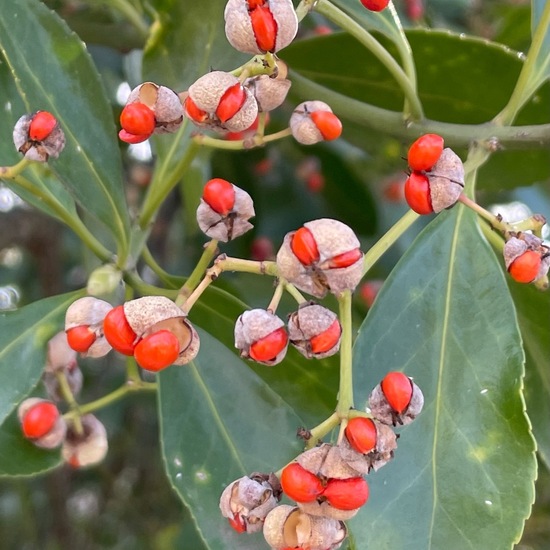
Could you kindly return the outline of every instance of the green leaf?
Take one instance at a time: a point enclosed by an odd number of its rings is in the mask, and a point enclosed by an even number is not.
[[[51,162],[52,168],[80,205],[104,223],[111,231],[116,240],[125,248],[129,224],[128,213],[123,193],[121,160],[111,111],[98,74],[82,42],[55,13],[36,0],[0,0],[0,50],[10,70],[26,112],[44,109],[54,113],[66,134],[66,146],[59,159]]]
[[[285,401],[231,352],[206,332],[200,331],[201,349],[196,360],[187,366],[170,368],[159,374],[159,402],[162,448],[168,476],[173,488],[189,507],[209,550],[234,548],[254,550],[267,547],[260,536],[238,536],[219,513],[219,500],[223,487],[242,476],[257,471],[270,472],[278,470],[299,453],[301,447],[296,437],[296,428],[304,424]]]
[[[499,548],[511,548],[519,539],[533,502],[536,471],[535,449],[522,397],[523,353],[514,309],[501,268],[477,227],[474,214],[460,206],[438,216],[421,234],[390,275],[360,331],[354,350],[356,403],[362,406],[371,390],[388,371],[398,370],[412,376],[424,393],[424,409],[412,425],[399,429],[401,435],[394,459],[388,466],[370,475],[371,496],[364,510],[351,524],[358,548],[389,548],[396,550],[427,548],[454,550]]]
[[[515,302],[526,356],[525,396],[527,407],[531,420],[539,454],[548,466],[550,463],[550,432],[548,428],[550,424],[550,339],[548,335],[548,321],[550,317],[550,294],[546,292],[540,292],[530,285],[521,285],[511,281],[510,289]]]
[[[531,30],[533,39],[535,39],[537,32],[541,32],[541,46],[536,59],[534,74],[538,80],[537,87],[543,82],[550,78],[550,9],[547,0],[532,0],[531,5],[532,10],[531,19]]]
[[[15,410],[0,427],[0,477],[9,476],[29,476],[43,473],[56,467],[61,464],[61,459],[59,450],[47,450],[39,448],[23,437],[22,433]]]
[[[46,345],[49,339],[62,329],[65,312],[69,305],[83,293],[78,291],[41,300],[17,310],[0,313],[0,425],[23,398],[28,395],[40,378],[45,364],[46,350]]]

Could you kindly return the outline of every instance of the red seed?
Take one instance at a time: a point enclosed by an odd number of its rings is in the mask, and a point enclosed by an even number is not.
[[[120,122],[122,129],[130,134],[138,136],[150,136],[153,132],[155,128],[156,122],[154,113],[149,107],[142,103],[137,102],[126,105],[123,109],[120,116]]]
[[[379,12],[386,8],[389,3],[389,0],[360,0],[362,5],[371,11]]]
[[[369,488],[367,482],[361,477],[341,479],[330,479],[327,484],[323,493],[323,497],[328,501],[331,506],[340,510],[354,510],[362,506],[367,502],[369,495]]]
[[[235,514],[233,518],[228,518],[229,523],[232,528],[238,533],[243,533],[247,531],[247,529],[246,524],[244,520],[239,514]]]
[[[425,215],[433,213],[433,208],[431,202],[429,178],[426,175],[418,172],[413,172],[406,181],[404,189],[406,201],[411,209],[417,213],[423,215]]]
[[[179,355],[180,347],[178,339],[173,333],[168,330],[160,330],[143,339],[135,346],[134,353],[135,360],[141,368],[150,371],[157,372],[173,364],[177,359]]]
[[[301,227],[292,235],[290,246],[294,254],[303,265],[309,266],[318,261],[320,257],[316,243],[312,233],[307,227]]]
[[[272,13],[267,6],[258,6],[250,12],[251,25],[253,29],[257,44],[260,50],[268,52],[274,51],[276,44],[276,40],[278,28]]]
[[[221,122],[223,123],[232,118],[242,107],[246,99],[246,94],[244,89],[240,83],[236,83],[235,85],[229,87],[224,93],[220,101],[216,110],[216,115]]]
[[[74,350],[81,353],[85,353],[96,340],[96,335],[94,331],[90,329],[90,327],[86,325],[82,325],[70,329],[66,331],[67,341],[70,347]]]
[[[149,139],[150,135],[137,135],[131,134],[123,129],[119,131],[119,139],[124,142],[131,144],[135,144],[143,142]]]
[[[512,278],[519,283],[529,283],[535,280],[540,269],[541,261],[541,255],[537,252],[532,250],[528,250],[516,258],[510,265],[508,270]]]
[[[310,339],[310,344],[312,353],[317,354],[325,353],[333,348],[339,341],[341,334],[341,326],[337,318],[326,330]]]
[[[327,111],[318,110],[310,113],[311,118],[319,130],[324,139],[328,141],[337,139],[342,134],[342,124],[339,118],[334,113]]]
[[[431,169],[435,164],[441,155],[444,145],[444,141],[442,137],[436,134],[425,134],[417,139],[410,147],[408,153],[408,163],[412,170],[417,171],[426,171]]]
[[[377,432],[375,424],[371,419],[363,417],[356,417],[349,420],[345,430],[345,435],[352,448],[358,452],[364,454],[371,452],[376,447],[377,439]]]
[[[282,350],[286,347],[288,340],[288,336],[284,327],[280,327],[271,333],[255,342],[249,347],[249,355],[253,360],[261,362],[268,362],[276,358]]]
[[[57,119],[50,113],[46,111],[38,111],[33,117],[29,127],[29,138],[34,141],[43,141],[49,136],[57,124]]]
[[[194,101],[188,96],[185,101],[184,106],[186,114],[190,119],[198,123],[204,123],[208,118],[208,113],[198,108]]]
[[[233,209],[235,201],[235,193],[234,186],[229,182],[220,178],[214,178],[207,182],[203,190],[202,198],[214,211],[223,216],[227,216]]]
[[[266,0],[247,0],[248,6],[248,10],[251,11],[255,9],[264,5]]]
[[[137,336],[129,325],[125,315],[123,305],[119,305],[111,310],[105,317],[103,324],[104,336],[112,347],[118,352],[129,356],[133,355]]]
[[[358,248],[335,256],[323,264],[323,268],[328,269],[332,269],[345,268],[350,266],[356,263],[362,256],[362,251]]]
[[[392,409],[397,413],[402,414],[408,407],[412,396],[413,388],[410,378],[401,372],[389,372],[384,378],[381,383],[381,388],[383,393]]]
[[[324,488],[319,478],[313,473],[305,469],[298,462],[293,462],[285,467],[282,472],[280,480],[283,491],[289,498],[297,502],[302,503],[312,502],[323,493]]]
[[[55,404],[51,402],[46,401],[44,402],[40,402],[31,407],[24,416],[22,422],[22,430],[25,437],[29,439],[37,439],[43,437],[51,431],[59,417],[59,412]]]

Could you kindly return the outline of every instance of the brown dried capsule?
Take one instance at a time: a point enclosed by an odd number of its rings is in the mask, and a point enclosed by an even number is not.
[[[306,145],[311,145],[321,141],[337,139],[340,135],[342,130],[342,124],[338,118],[327,104],[321,101],[316,100],[303,102],[296,107],[291,116],[289,124],[293,137],[300,143]]]
[[[298,19],[291,0],[267,0],[263,1],[253,0],[228,0],[224,13],[226,35],[231,45],[239,51],[254,55],[278,51],[290,44],[296,35],[298,28]]]
[[[426,173],[429,181],[429,191],[431,203],[434,212],[437,213],[454,205],[457,201],[464,188],[464,168],[461,159],[449,148],[445,148],[437,161],[430,171]]]
[[[411,377],[406,377],[402,372],[392,372],[387,374],[380,384],[377,385],[370,394],[368,402],[370,411],[375,418],[381,422],[388,425],[406,425],[412,422],[421,411],[424,403],[424,398],[421,390],[413,381]]]
[[[229,73],[221,71],[213,71],[201,77],[193,84],[189,88],[184,104],[185,115],[197,126],[217,131],[241,132],[252,126],[258,114],[258,106],[254,97],[248,88],[244,87],[236,77]]]
[[[287,505],[280,505],[275,508],[267,515],[263,530],[264,538],[273,550],[282,550],[288,548],[306,548],[310,550],[335,550],[340,547],[347,535],[346,526],[340,521],[322,517],[315,517],[303,512],[300,508]]]
[[[255,215],[253,200],[247,192],[227,181],[220,178],[216,178],[209,181],[205,186],[197,212],[197,222],[201,230],[208,236],[223,242],[227,242],[242,235],[254,227],[248,220]]]
[[[152,110],[155,118],[155,125],[154,134],[174,133],[179,128],[183,120],[184,111],[180,98],[176,92],[165,86],[160,86],[152,82],[146,82],[133,89],[129,96],[126,104],[138,103],[142,103]]]
[[[289,315],[288,328],[290,343],[297,348],[300,353],[308,358],[315,358],[319,359],[331,356],[339,351],[341,333],[342,331],[341,326],[335,313],[324,307],[313,303],[308,303],[301,306],[297,311]]]
[[[112,348],[105,338],[103,332],[103,321],[106,315],[112,310],[112,306],[108,302],[90,296],[86,296],[75,301],[67,310],[65,317],[65,330],[69,344],[74,349],[87,357],[100,357],[106,355]]]
[[[299,289],[321,298],[329,291],[334,294],[338,294],[345,290],[353,290],[361,280],[363,272],[363,255],[359,247],[360,243],[351,228],[339,221],[325,218],[305,223],[303,227],[286,235],[277,256],[277,264],[280,274]]]
[[[550,249],[546,246],[541,239],[530,233],[517,233],[510,236],[505,244],[503,252],[506,268],[514,280],[523,283],[530,283],[546,276],[550,267]]]
[[[241,478],[228,485],[220,497],[220,508],[222,515],[228,519],[231,526],[238,532],[245,532],[252,533],[261,531],[266,516],[279,502],[281,495],[280,483],[274,474],[262,474],[256,473]]]
[[[268,310],[260,309],[255,309],[245,312],[237,319],[235,327],[235,347],[240,350],[242,357],[270,366],[277,364],[283,360],[288,346],[288,336],[282,320]]]
[[[162,330],[166,330],[175,335],[179,343],[179,357],[169,364],[183,365],[188,363],[195,358],[198,353],[200,345],[199,336],[195,329],[187,319],[184,312],[171,300],[162,296],[147,296],[126,302],[123,307],[124,313],[128,324],[135,334],[138,342]]]
[[[40,162],[46,162],[50,157],[57,158],[64,148],[65,144],[65,136],[55,117],[50,113],[46,111],[36,111],[35,113],[23,115],[16,123],[13,130],[13,141],[18,151],[24,155],[27,159]]]
[[[79,433],[75,426],[71,426],[67,431],[66,438],[63,444],[61,452],[63,460],[73,468],[82,468],[95,465],[101,462],[107,454],[108,448],[107,434],[104,426],[94,415],[88,414],[80,417],[83,433]]]
[[[285,78],[275,77],[264,75],[260,75],[246,80],[245,85],[251,92],[255,98],[260,112],[268,112],[273,110],[280,106],[284,101],[287,95],[291,85],[291,81]]]
[[[46,449],[52,449],[59,446],[65,438],[67,427],[64,419],[59,412],[56,405],[50,401],[39,398],[27,398],[18,406],[18,417],[21,427],[24,436],[37,446]]]

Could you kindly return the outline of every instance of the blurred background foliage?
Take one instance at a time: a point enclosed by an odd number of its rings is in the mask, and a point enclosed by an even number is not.
[[[183,505],[167,482],[158,445],[157,406],[154,395],[134,396],[101,413],[109,434],[110,451],[103,465],[88,471],[73,471],[65,466],[44,477],[0,479],[0,547],[8,549],[203,549]],[[272,257],[287,230],[315,217],[335,217],[355,227],[368,248],[407,210],[403,197],[406,142],[347,125],[342,142],[305,148],[288,141],[245,153],[211,152],[211,171],[241,185],[254,197],[257,215],[254,231],[224,248],[229,255],[258,259]],[[184,72],[185,51],[171,68],[155,48],[162,43],[157,17],[167,24],[178,25],[184,1],[153,0],[154,12],[143,2],[49,0],[43,3],[58,13],[86,44],[106,88],[115,122],[130,88],[142,81],[142,62],[150,75],[159,72],[158,81],[176,87],[193,79]],[[87,275],[97,261],[81,247],[77,238],[58,223],[24,203],[3,185],[0,189],[0,308],[5,309],[85,286]],[[394,0],[415,49],[421,49],[425,25],[492,40],[520,53],[529,46],[530,6],[526,0],[424,0],[425,17],[418,21],[409,20],[404,0]],[[188,274],[200,255],[203,240],[193,221],[200,186],[209,176],[201,162],[196,164],[162,207],[151,234],[150,247],[154,256],[169,273]],[[536,210],[550,218],[549,165],[547,152],[538,151],[497,158],[481,173],[478,198],[484,205],[518,202],[536,205]],[[322,70],[346,60],[331,58],[329,52],[352,46],[316,13],[302,24],[299,41],[280,56],[322,84]],[[518,548],[543,550],[550,547],[550,475],[541,462],[535,509]],[[148,146],[123,148],[125,191],[130,211],[138,204],[151,179],[153,161]],[[369,309],[380,285],[420,229],[419,224],[383,257],[355,297],[355,312],[358,322]],[[252,277],[224,277],[218,284],[251,306],[264,306],[273,281]],[[104,369],[101,362],[84,362],[85,386],[83,401],[91,401],[123,382],[122,369]],[[494,66],[494,57],[482,57],[473,42],[461,62],[465,65],[479,63],[487,79],[507,73],[511,90],[519,69],[520,59],[502,58],[501,66]],[[459,66],[456,85],[464,86],[465,103],[470,99],[478,112],[470,112],[470,122],[483,122],[502,107],[468,80],[462,80]],[[446,73],[427,75],[419,65],[420,91],[437,94],[438,88],[455,85]],[[431,118],[461,121],[464,105],[432,105]],[[382,95],[379,90],[357,90],[353,92],[384,107],[399,107],[400,96]],[[548,84],[522,112],[523,123],[531,122],[539,105],[550,105]],[[442,34],[439,42],[432,43],[425,59],[447,47],[453,56],[453,40]],[[291,106],[271,118],[269,129],[277,130],[285,124]],[[311,60],[303,52],[310,48],[326,53]],[[370,71],[382,71],[374,62],[360,65]],[[144,265],[143,277],[155,280]],[[505,100],[511,91],[504,88],[499,92]],[[337,185],[345,177],[346,186]]]

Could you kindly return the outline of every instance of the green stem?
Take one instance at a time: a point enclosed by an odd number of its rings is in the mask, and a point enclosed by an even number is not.
[[[170,160],[176,153],[176,148],[179,140],[174,139],[171,149],[166,158],[160,170],[156,172],[153,182],[150,184],[149,189],[144,201],[139,219],[139,224],[142,229],[147,228],[152,221],[158,209],[169,193],[178,182],[189,167],[199,149],[198,144],[190,139],[187,149],[173,169],[170,165]],[[181,132],[185,127],[188,121],[184,121]]]
[[[215,138],[202,134],[195,135],[192,139],[197,144],[217,149],[238,151],[262,146],[268,143],[282,139],[292,135],[290,128],[287,128],[272,134],[264,135],[260,132],[257,132],[252,138],[241,140],[227,140]]]
[[[69,406],[71,411],[79,412],[79,405],[75,399],[67,379],[65,372],[62,370],[57,370],[55,374],[59,387],[60,394]],[[81,436],[84,432],[80,416],[76,415],[73,419],[73,423],[75,430]]]
[[[340,419],[344,419],[348,417],[350,409],[353,409],[353,388],[352,349],[352,329],[351,296],[351,291],[346,290],[338,297],[339,311],[339,317],[342,328],[340,351],[340,375],[338,401],[336,409],[336,413]]]
[[[403,92],[410,108],[410,118],[414,120],[422,120],[423,116],[423,110],[416,90],[408,76],[400,65],[386,49],[366,30],[353,19],[333,4],[328,0],[320,0],[315,6],[315,10],[326,17],[341,28],[345,30],[354,37],[374,55],[386,68],[393,77]]]
[[[138,13],[133,5],[125,0],[91,0],[91,3],[96,3],[113,9],[119,12],[128,22],[132,24],[144,39],[146,39],[149,32],[149,28],[139,13]]]
[[[139,383],[128,382],[112,392],[94,401],[80,406],[79,411],[70,411],[63,416],[67,419],[73,420],[77,416],[81,416],[104,408],[122,399],[129,393],[139,391],[153,391],[157,389],[157,384],[140,381]]]
[[[113,260],[113,253],[101,244],[92,234],[80,219],[76,215],[72,215],[64,206],[60,204],[56,198],[46,193],[40,188],[36,186],[29,180],[23,176],[16,174],[10,178],[15,185],[32,194],[52,210],[59,219],[68,226],[91,251],[102,261],[108,262]]]
[[[269,304],[266,309],[271,312],[275,313],[282,297],[284,290],[286,282],[285,280],[279,280],[272,298]]]
[[[193,271],[179,291],[176,302],[179,305],[183,304],[195,289],[203,276],[207,268],[218,251],[218,240],[212,239],[206,246],[200,258]]]
[[[306,450],[314,447],[329,433],[337,426],[341,423],[341,419],[336,412],[329,417],[321,423],[314,428],[309,431],[310,436],[306,444]]]
[[[446,145],[453,147],[467,147],[474,141],[486,143],[486,147],[496,149],[500,146],[510,149],[530,149],[547,147],[550,143],[550,124],[522,126],[500,126],[491,122],[479,124],[461,124],[447,123],[426,119],[405,123],[400,113],[373,106],[358,100],[331,90],[324,86],[319,85],[295,72],[290,70],[290,78],[293,83],[293,89],[298,95],[314,97],[329,104],[338,115],[366,127],[408,142],[425,133],[435,133],[444,137]]]
[[[544,75],[534,75],[534,71],[550,25],[550,2],[546,2],[543,12],[533,37],[531,45],[528,54],[508,103],[494,119],[495,123],[502,125],[511,123],[515,118],[517,114],[526,102],[543,82]]]
[[[176,288],[180,286],[175,284],[175,276],[171,275],[160,266],[153,256],[151,252],[146,245],[141,251],[141,255],[143,260],[146,264],[165,285],[171,288]]]
[[[285,287],[285,291],[292,296],[299,305],[307,302],[306,298],[302,295],[294,285],[289,283],[286,280],[284,286]]]
[[[18,163],[12,166],[0,167],[0,179],[12,179],[16,176],[20,174],[25,168],[32,164],[32,161],[28,160],[27,158],[23,157]]]
[[[365,275],[380,258],[403,234],[420,216],[410,209],[401,219],[397,222],[365,253],[364,262],[363,275]]]
[[[148,284],[141,279],[137,273],[126,271],[123,277],[130,287],[143,296],[165,296],[171,299],[175,299],[177,295],[177,290],[171,289],[171,290]]]
[[[139,385],[142,382],[140,374],[139,369],[135,360],[134,357],[127,357],[126,364],[126,372],[127,384],[135,384]]]

